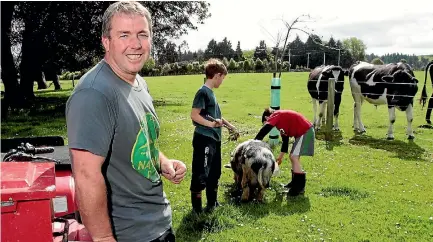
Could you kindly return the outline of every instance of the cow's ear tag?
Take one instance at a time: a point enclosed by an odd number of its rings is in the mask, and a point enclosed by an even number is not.
[[[338,77],[340,73],[340,70],[332,70],[332,73],[335,79],[338,80]]]

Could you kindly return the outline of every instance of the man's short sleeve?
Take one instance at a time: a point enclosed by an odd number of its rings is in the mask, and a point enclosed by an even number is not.
[[[205,100],[206,94],[203,89],[199,89],[201,90],[198,90],[195,96],[193,101],[192,108],[206,109],[205,108]]]
[[[111,141],[114,133],[115,125],[114,110],[112,105],[103,94],[96,90],[89,88],[78,91],[73,94],[68,101],[66,109],[66,116],[68,140],[68,144],[69,148],[83,149],[100,156],[106,157],[110,149]]]

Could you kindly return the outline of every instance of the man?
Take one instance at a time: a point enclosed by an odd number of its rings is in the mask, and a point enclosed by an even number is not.
[[[67,130],[78,204],[83,223],[91,234],[93,241],[176,241],[172,228],[172,211],[163,189],[161,175],[177,185],[182,181],[186,172],[186,165],[181,161],[169,159],[160,152],[158,140],[160,127],[146,83],[138,74],[149,56],[151,47],[152,29],[151,17],[147,9],[137,2],[118,2],[109,6],[103,16],[102,35],[102,43],[105,50],[105,58],[83,76],[68,101],[66,108]]]

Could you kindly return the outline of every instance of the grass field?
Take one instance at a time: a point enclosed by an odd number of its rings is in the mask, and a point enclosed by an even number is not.
[[[385,106],[364,105],[362,111],[363,121],[367,128],[367,134],[357,135],[352,131],[353,113],[353,103],[348,82],[346,82],[340,113],[340,132],[334,133],[335,139],[329,143],[325,141],[322,134],[317,135],[315,156],[302,158],[303,167],[307,173],[306,194],[302,197],[287,199],[281,192],[280,183],[288,183],[290,176],[290,168],[287,155],[281,167],[282,175],[273,179],[270,189],[265,194],[266,203],[237,205],[231,202],[230,195],[233,182],[231,170],[223,168],[218,198],[224,204],[212,214],[197,217],[191,213],[189,186],[191,175],[190,171],[181,185],[175,185],[165,182],[164,187],[173,209],[173,224],[179,241],[377,241],[433,241],[433,129],[420,128],[424,123],[425,112],[417,102],[414,106],[414,126],[416,139],[412,142],[407,141],[405,132],[406,118],[403,112],[396,112],[395,141],[385,140],[388,124],[388,112]],[[161,137],[161,150],[170,157],[184,161],[191,170],[193,128],[189,115],[194,94],[203,82],[203,76],[172,76],[148,78],[148,82],[162,126]],[[270,103],[270,73],[260,74],[229,74],[220,88],[215,91],[224,116],[242,131],[242,137],[236,142],[231,141],[223,144],[222,153],[223,164],[229,161],[230,153],[238,143],[255,136],[259,129],[261,111]],[[64,105],[72,89],[69,83],[63,82],[64,91],[49,90],[37,92],[40,104],[28,113],[19,113],[6,122],[2,122],[2,138],[36,135],[60,135],[66,138],[64,115]],[[306,88],[307,73],[282,73],[281,108],[299,111],[312,120],[312,104]],[[421,82],[424,76],[421,71],[415,74]],[[224,130],[224,142],[229,134]],[[279,147],[275,148],[275,154],[279,153]]]

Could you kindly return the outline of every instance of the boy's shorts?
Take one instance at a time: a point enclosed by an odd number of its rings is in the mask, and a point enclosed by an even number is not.
[[[313,156],[314,154],[314,150],[315,134],[314,127],[311,127],[305,134],[299,137],[295,138],[295,140],[292,147],[291,153],[292,155],[301,156]]]

